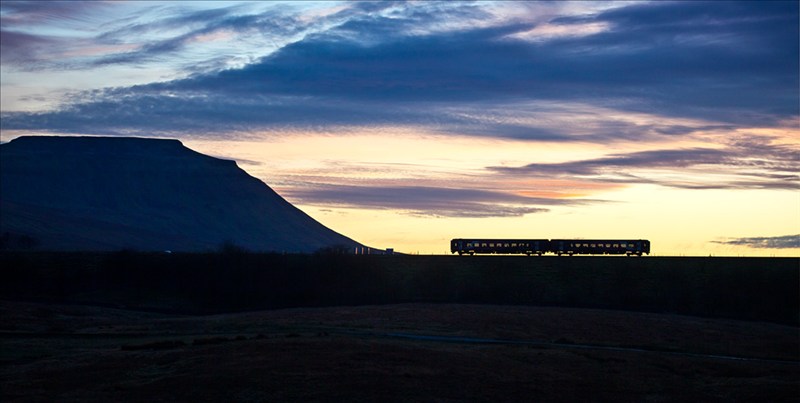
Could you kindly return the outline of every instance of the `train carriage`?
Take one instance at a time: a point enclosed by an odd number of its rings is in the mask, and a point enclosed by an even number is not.
[[[550,240],[551,252],[558,255],[589,254],[612,255],[620,255],[624,254],[629,256],[634,255],[640,256],[643,254],[649,254],[650,250],[649,241],[645,240],[618,240],[574,239],[568,240]]]
[[[549,241],[546,239],[526,239],[522,240],[518,239],[453,239],[451,242],[451,253],[466,254],[472,255],[477,254],[521,254],[530,255],[534,254],[541,255],[549,250]]]
[[[451,241],[451,253],[474,255],[475,254],[520,254],[531,255],[535,254],[540,256],[546,253],[571,256],[577,254],[608,255],[634,255],[639,256],[650,253],[650,241],[642,239],[633,240],[607,239],[603,240],[593,239],[556,239],[552,240],[544,239],[472,239],[456,238]]]

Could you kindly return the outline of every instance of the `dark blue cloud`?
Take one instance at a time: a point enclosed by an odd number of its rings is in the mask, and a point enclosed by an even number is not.
[[[683,15],[669,32],[662,26],[622,25],[617,14],[599,15],[595,20],[611,23],[611,32],[534,43],[509,39],[508,35],[530,30],[533,26],[525,23],[426,35],[397,35],[408,29],[406,19],[373,16],[356,20],[293,44],[247,68],[170,83],[174,89],[204,89],[210,85],[235,93],[251,92],[340,97],[366,100],[469,102],[503,99],[577,100],[595,102],[613,98],[617,106],[650,112],[710,116],[738,121],[741,111],[785,116],[797,113],[798,56],[796,6],[793,14],[777,8],[758,17],[750,17],[748,8],[717,3],[700,6],[682,3],[635,6],[638,17],[646,20],[666,13]],[[720,14],[711,26],[693,29],[698,15],[714,14],[718,9]],[[373,38],[377,35],[382,40],[377,43],[353,38]]]
[[[791,235],[768,237],[752,237],[736,238],[723,241],[712,241],[716,243],[741,246],[747,246],[752,248],[771,249],[779,249],[800,248],[800,234],[795,235]]]
[[[525,172],[546,175],[558,174],[585,175],[597,174],[606,169],[629,168],[683,168],[700,164],[721,164],[727,162],[730,158],[730,153],[724,150],[704,148],[693,148],[691,149],[663,150],[644,151],[625,154],[618,154],[601,158],[559,163],[538,164],[534,163],[519,168],[505,167],[495,167],[491,169],[503,172]]]
[[[533,23],[519,22],[450,31],[433,29],[442,19],[442,5],[434,2],[418,5],[358,3],[327,20],[334,27],[311,34],[244,68],[197,75],[185,79],[89,94],[53,113],[5,113],[2,128],[83,132],[94,122],[94,130],[125,133],[150,131],[157,121],[161,132],[194,132],[198,127],[262,129],[277,125],[338,124],[368,125],[436,122],[442,131],[501,137],[570,141],[572,133],[533,124],[489,123],[443,114],[444,107],[459,106],[476,110],[537,102],[578,103],[660,115],[708,119],[733,128],[739,125],[769,125],[798,115],[798,11],[796,3],[690,2],[632,4],[587,17],[558,19],[554,23],[577,28],[587,22],[608,24],[608,31],[529,42],[517,36],[537,27]],[[580,142],[689,133],[696,129],[684,126],[639,126],[627,124],[615,133],[613,128],[580,138]],[[138,53],[115,55],[107,62],[123,62],[171,52],[184,44],[184,36],[143,47]],[[235,22],[243,17],[218,11],[219,24],[205,23],[195,34],[227,26],[254,27],[266,18]],[[479,17],[482,9],[471,4],[446,9],[466,19]],[[386,14],[365,14],[361,8],[380,7]],[[209,15],[192,17],[205,22]]]

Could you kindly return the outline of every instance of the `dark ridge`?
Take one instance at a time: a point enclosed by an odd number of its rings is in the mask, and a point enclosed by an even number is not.
[[[210,157],[186,148],[180,141],[164,139],[100,137],[21,137],[0,146],[0,202],[2,209],[0,232],[4,240],[1,246],[7,249],[78,250],[206,251],[232,247],[255,251],[300,252],[305,253],[332,247],[355,248],[358,243],[325,227],[286,201],[260,180],[249,175],[232,161]]]

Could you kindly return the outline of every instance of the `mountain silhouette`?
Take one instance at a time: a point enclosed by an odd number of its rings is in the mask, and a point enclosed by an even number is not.
[[[30,136],[18,138],[0,146],[0,231],[6,248],[35,248],[39,250],[75,250],[208,251],[231,247],[254,251],[297,252],[306,253],[325,248],[356,248],[360,244],[324,226],[285,200],[264,183],[239,168],[234,161],[215,158],[190,150],[177,140],[105,137],[50,137]]]

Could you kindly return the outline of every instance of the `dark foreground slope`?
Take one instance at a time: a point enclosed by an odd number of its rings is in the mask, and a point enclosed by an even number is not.
[[[0,253],[0,299],[90,304],[163,312],[200,314],[296,307],[405,303],[410,302],[463,303],[576,307],[664,313],[782,323],[797,326],[800,318],[800,258],[632,258],[580,257],[566,258],[407,256],[289,255],[236,253],[218,254],[141,254],[121,252],[101,254]]]
[[[195,251],[216,250],[224,243],[255,251],[307,252],[336,245],[355,247],[357,243],[325,227],[283,199],[264,183],[241,170],[234,161],[222,160],[197,153],[183,146],[180,141],[134,138],[71,137],[22,137],[0,146],[0,229],[6,248],[35,248],[39,250],[114,250],[125,249],[163,251]]]

